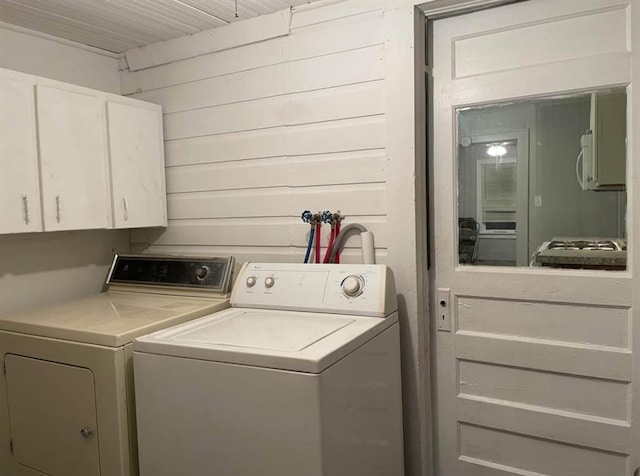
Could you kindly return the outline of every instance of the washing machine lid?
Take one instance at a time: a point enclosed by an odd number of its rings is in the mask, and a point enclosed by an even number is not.
[[[215,293],[208,297],[195,297],[167,294],[115,291],[109,291],[73,301],[0,316],[0,331],[7,331],[112,347],[118,347],[132,342],[134,338],[149,333],[230,307],[229,298],[219,298]]]
[[[397,321],[397,314],[384,318],[302,312],[233,308],[194,320],[188,323],[138,338],[134,342],[134,351],[187,358],[313,373],[319,373]]]

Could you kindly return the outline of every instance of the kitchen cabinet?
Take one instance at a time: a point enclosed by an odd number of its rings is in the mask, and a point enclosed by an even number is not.
[[[40,85],[36,87],[37,97],[38,137],[39,141],[44,229],[50,231],[109,228],[109,215],[107,195],[106,165],[107,161],[104,137],[103,108],[101,98],[82,92]]]
[[[161,107],[154,104],[56,81],[7,70],[0,69],[0,184],[0,234],[28,232],[166,226],[167,221],[162,116]]]
[[[13,233],[42,231],[42,221],[40,205],[40,190],[39,185],[34,96],[35,77],[0,69],[0,219],[0,233]]]
[[[162,136],[162,112],[160,106],[137,101],[124,103],[114,100],[107,101],[108,135],[112,185],[113,223],[115,228],[126,228],[160,226],[166,226],[167,222],[164,159]]]

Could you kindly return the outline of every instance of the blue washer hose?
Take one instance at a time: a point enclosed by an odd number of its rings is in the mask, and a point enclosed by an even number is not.
[[[311,227],[310,232],[308,244],[304,260],[304,263],[308,263],[313,243],[315,232],[315,231],[314,227]]]

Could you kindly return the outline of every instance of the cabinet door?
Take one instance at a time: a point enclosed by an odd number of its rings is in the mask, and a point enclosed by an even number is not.
[[[9,354],[5,357],[7,391],[13,455],[17,463],[49,475],[82,476],[100,475],[99,454],[93,373],[87,369]]]
[[[0,233],[13,233],[42,231],[42,221],[40,205],[35,119],[34,87],[35,78],[3,71],[0,74]]]
[[[167,226],[164,158],[162,138],[162,114],[160,108],[112,102],[107,102],[109,144],[112,185],[113,215],[115,228]]]
[[[107,228],[109,219],[106,185],[106,152],[104,138],[103,108],[101,99],[79,92],[38,85],[37,90],[38,135],[40,148],[42,195],[44,222],[44,229],[48,231]]]

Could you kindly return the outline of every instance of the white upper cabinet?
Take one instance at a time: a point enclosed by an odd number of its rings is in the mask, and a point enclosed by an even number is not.
[[[126,228],[160,226],[166,226],[167,222],[164,158],[162,135],[162,112],[160,106],[137,101],[117,102],[109,100],[107,104],[107,115],[109,148],[112,185],[113,223],[115,228]]]
[[[106,183],[106,150],[104,141],[103,106],[100,98],[79,92],[37,85],[37,110],[39,133],[42,197],[45,230],[49,231],[109,228],[109,218]]]
[[[7,71],[0,70],[0,233],[13,233],[42,231],[42,221],[40,205],[34,95],[35,77]]]
[[[0,68],[0,234],[29,232],[167,226],[162,110],[159,105]]]

